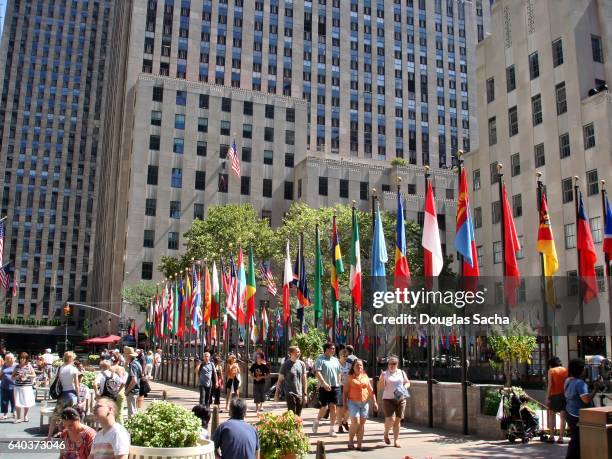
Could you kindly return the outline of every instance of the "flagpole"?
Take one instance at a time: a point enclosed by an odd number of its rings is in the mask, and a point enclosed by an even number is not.
[[[192,345],[191,341],[192,337],[192,333],[191,331],[193,324],[193,317],[191,314],[191,309],[193,309],[193,306],[191,302],[191,290],[188,297],[190,299],[186,302],[190,305],[188,312],[189,314],[188,325],[188,332],[187,363],[187,385],[189,386],[191,382],[191,376],[192,372],[190,366],[191,368],[192,350]],[[188,279],[189,273],[189,268],[186,268],[186,275]],[[195,259],[196,258],[192,258],[192,270]]]
[[[373,368],[373,375],[375,379],[375,384],[377,384],[378,372],[377,351],[378,353],[378,325],[374,324],[373,346],[371,367]],[[376,188],[372,188],[371,208],[372,226],[372,244],[374,237],[376,222],[376,200],[377,202]],[[370,274],[373,280],[373,273]]]
[[[578,243],[576,243],[577,263],[577,267],[576,271],[577,275],[578,297],[579,314],[580,322],[580,333],[579,338],[582,338],[584,331],[584,312],[583,308],[584,306],[581,281],[580,258],[580,251]],[[577,238],[578,233],[579,211],[579,195],[580,191],[578,182],[580,180],[578,176],[574,176],[574,187],[575,221],[575,233]],[[583,352],[582,340],[579,339],[580,344],[578,349],[579,355]]]
[[[182,343],[181,346],[181,356],[182,354],[181,363],[181,385],[185,385],[185,366],[186,352],[185,333],[185,329],[187,320],[187,316],[186,311],[185,285],[181,281],[181,299],[182,299],[180,307],[183,312],[182,323],[183,331],[182,329],[181,338]],[[185,276],[189,275],[188,274],[187,268]]]
[[[332,342],[337,342],[337,322],[338,318],[336,314],[336,310],[338,309],[338,316],[339,314],[339,298],[337,299],[335,295],[335,286],[332,286],[332,294],[333,298],[332,311]],[[335,234],[332,234],[332,261],[335,270]],[[336,227],[336,210],[334,207],[333,218],[333,227]],[[338,278],[338,273],[336,271],[336,282]],[[336,307],[336,303],[338,303],[337,309]]]
[[[404,335],[402,332],[402,327],[395,325],[395,330],[398,335],[396,335],[399,339],[399,347],[400,345],[399,351],[400,365],[404,365]],[[402,177],[396,177],[397,185],[397,190],[398,198],[402,199],[400,196],[401,190],[401,185]],[[400,215],[396,215],[396,219],[401,217],[402,221],[402,225],[404,225],[405,219],[405,214]],[[404,249],[406,252],[406,258],[407,256],[407,242],[404,247]],[[407,287],[407,283],[403,285]],[[402,208],[403,211],[403,205]],[[396,237],[397,240],[397,234]],[[387,352],[384,353],[387,354]]]
[[[176,368],[178,347],[176,341],[177,341],[176,336],[174,332],[174,324],[177,323],[178,325],[178,317],[175,316],[174,312],[175,312],[174,308],[176,299],[175,297],[176,289],[176,280],[177,276],[176,273],[171,277],[175,278],[172,284],[172,296],[173,300],[172,305],[172,313],[173,319],[172,324],[172,328],[170,332],[172,347],[172,359],[171,374],[171,378],[170,382],[176,383],[176,375],[177,373]]]
[[[462,420],[463,434],[467,436],[469,432],[468,419],[468,405],[467,382],[467,340],[465,326],[463,326],[463,333],[461,333],[461,353],[460,357],[461,361],[462,414]],[[464,290],[464,271],[463,267],[464,259],[463,255],[457,250],[458,270],[459,275],[458,277],[460,290]],[[464,152],[460,149],[457,154],[458,158],[458,198],[461,191],[461,181],[463,166],[463,161],[462,157]],[[470,242],[470,251],[472,250],[471,241]],[[463,308],[463,313],[465,317],[465,308]],[[466,212],[470,210],[467,208]]]
[[[428,377],[427,381],[428,425],[432,429],[434,424],[433,401],[433,378],[434,374],[433,369],[433,342],[431,334],[431,326],[428,324],[427,349],[427,359]],[[425,182],[425,203],[427,202],[427,198],[430,175],[430,169],[428,165],[426,165],[424,174]],[[425,278],[426,286],[427,284],[427,279]]]
[[[303,266],[304,248],[304,235],[303,231],[300,235],[300,239],[299,254],[300,256],[298,266],[298,270],[299,274],[298,279],[298,285],[302,278],[302,276],[307,275],[301,270],[306,266]],[[302,312],[300,318],[300,333],[304,332],[305,311],[305,307],[306,306],[302,305]],[[286,338],[287,345],[288,347],[288,341]],[[303,294],[307,293],[304,290]],[[299,289],[299,284],[298,287]]]
[[[544,331],[545,349],[544,347],[545,367],[548,372],[548,363],[550,359],[550,348],[551,342],[549,341],[548,330],[549,325],[548,322],[548,298],[547,291],[548,293],[547,285],[548,279],[546,279],[545,265],[544,260],[544,253],[540,252],[541,284],[541,290],[543,298],[543,309]],[[544,186],[542,180],[541,181],[542,173],[540,172],[536,172],[537,182],[537,205],[538,215],[541,216],[542,201],[544,193]]]
[[[351,299],[350,320],[350,342],[354,349],[355,347],[355,303],[352,290],[350,295]],[[356,201],[352,199],[352,222],[354,222],[356,217]],[[349,285],[351,284],[353,280],[349,278]],[[350,268],[349,270],[349,276],[350,278]],[[352,232],[354,232],[354,227]]]
[[[604,273],[606,280],[608,296],[609,312],[609,331],[608,336],[612,336],[612,292],[610,291],[611,285],[612,287],[610,276],[610,260],[608,252],[604,251],[604,255],[605,263]],[[606,185],[606,181],[602,179],[601,184],[602,212],[603,217],[604,239],[605,237],[605,231],[607,220],[607,211],[606,200],[607,194]]]

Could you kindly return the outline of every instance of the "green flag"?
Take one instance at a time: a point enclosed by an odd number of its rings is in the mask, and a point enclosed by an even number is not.
[[[176,335],[178,333],[179,323],[180,318],[179,315],[179,300],[178,283],[176,280],[174,284],[173,313],[173,323],[172,334]]]
[[[315,326],[318,325],[323,313],[322,296],[322,288],[323,266],[320,243],[318,224],[316,230],[316,248],[315,259],[314,282],[314,304]]]

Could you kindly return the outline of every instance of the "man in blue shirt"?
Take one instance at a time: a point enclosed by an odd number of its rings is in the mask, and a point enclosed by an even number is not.
[[[230,401],[229,410],[230,419],[219,425],[213,434],[213,439],[216,451],[220,450],[222,458],[233,459],[233,458],[250,459],[259,459],[259,441],[258,434],[255,428],[243,420],[247,410],[246,402],[243,399],[235,398]]]

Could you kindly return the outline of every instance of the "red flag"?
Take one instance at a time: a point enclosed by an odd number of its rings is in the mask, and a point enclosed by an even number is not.
[[[291,266],[290,256],[289,251],[289,242],[287,242],[286,247],[286,256],[284,269],[283,286],[283,323],[287,323],[290,318],[291,311],[290,298],[290,287],[293,280],[293,270]]]
[[[520,274],[516,257],[516,252],[520,249],[520,245],[516,231],[511,208],[507,196],[506,184],[502,184],[502,206],[504,229],[504,241],[501,242],[504,244],[504,260],[503,260],[505,272],[504,283],[505,295],[507,303],[511,305],[516,304],[516,290],[520,285]]]
[[[577,235],[577,246],[579,261],[579,275],[581,279],[583,301],[587,303],[598,295],[597,280],[595,265],[597,261],[597,257],[591,232],[588,217],[584,208],[581,192],[578,189],[578,196]]]

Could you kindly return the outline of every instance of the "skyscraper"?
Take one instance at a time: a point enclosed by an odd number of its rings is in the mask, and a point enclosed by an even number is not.
[[[87,302],[95,228],[97,162],[102,151],[100,132],[103,121],[105,91],[104,84],[109,25],[112,14],[112,2],[108,0],[8,0],[0,52],[0,67],[3,77],[0,104],[0,172],[3,182],[1,215],[6,217],[5,261],[10,261],[19,285],[17,297],[8,296],[2,305],[4,315],[47,326],[60,313],[63,302],[68,300]],[[81,326],[86,312],[77,308],[75,318],[77,328]]]
[[[250,202],[275,226],[295,198],[316,206],[356,200],[366,207],[371,187],[376,186],[385,202],[395,188],[395,176],[404,175],[408,217],[416,220],[422,207],[423,165],[432,166],[443,218],[454,213],[455,176],[450,170],[456,150],[477,147],[474,86],[475,45],[489,23],[481,2],[446,1],[350,0],[291,1],[129,0],[117,7],[113,35],[118,44],[110,58],[114,78],[105,131],[106,144],[98,219],[94,296],[98,301],[118,303],[121,286],[145,279],[160,279],[156,269],[162,255],[179,255],[181,247],[180,237],[195,217],[203,217],[209,205],[231,202]],[[233,177],[225,154],[235,140],[243,165],[242,178]],[[391,159],[404,159],[404,165],[391,169]],[[391,197],[389,209],[396,208]]]

